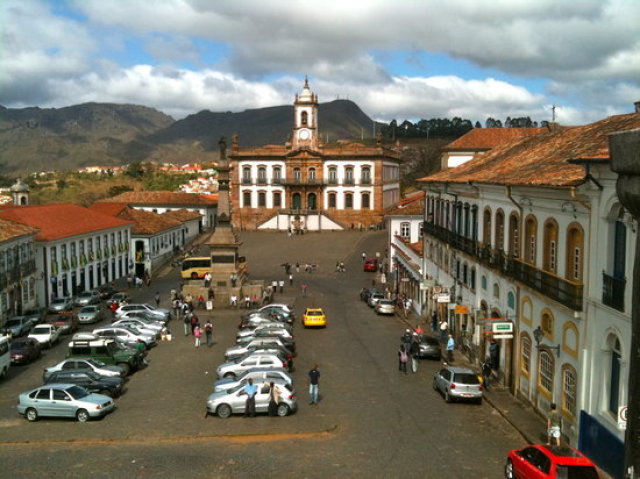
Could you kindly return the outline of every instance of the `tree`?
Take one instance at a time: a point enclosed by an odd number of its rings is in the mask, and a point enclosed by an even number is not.
[[[474,128],[482,128],[482,126],[480,122],[478,121],[476,121]]]
[[[139,180],[143,178],[145,171],[141,162],[134,162],[129,164],[124,173],[126,175],[132,178]]]

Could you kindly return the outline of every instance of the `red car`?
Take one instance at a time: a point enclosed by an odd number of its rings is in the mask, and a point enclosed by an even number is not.
[[[32,338],[23,337],[19,338],[14,338],[11,343],[10,355],[12,363],[20,364],[24,364],[34,360],[41,356],[41,347],[39,342]]]
[[[510,479],[551,479],[562,478],[585,479],[598,479],[599,477],[596,466],[585,456],[579,451],[567,446],[532,445],[522,449],[514,450],[509,453],[505,467],[505,478]]]
[[[57,316],[55,322],[53,323],[56,328],[60,330],[60,334],[70,334],[78,330],[79,324],[77,316],[73,314],[68,313],[66,314],[61,314]]]
[[[376,272],[378,269],[378,263],[377,259],[367,258],[369,259],[366,259],[363,265],[363,268],[365,272]]]

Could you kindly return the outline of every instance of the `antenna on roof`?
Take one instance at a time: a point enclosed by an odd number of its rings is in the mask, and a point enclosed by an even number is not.
[[[555,112],[556,108],[555,104],[553,104],[551,110],[552,108],[552,122],[555,122]]]

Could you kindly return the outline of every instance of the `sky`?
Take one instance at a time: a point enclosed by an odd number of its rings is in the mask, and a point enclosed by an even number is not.
[[[527,116],[536,121],[551,121],[554,104],[556,122],[567,125],[590,123],[611,115],[632,112],[634,102],[640,101],[640,0],[259,0],[1,0],[0,5],[0,105],[11,108],[31,107],[56,108],[88,102],[131,103],[155,108],[177,119],[205,110],[224,112],[292,104],[306,77],[321,103],[338,99],[352,99],[368,116],[381,122],[460,117],[484,124],[485,119]]]

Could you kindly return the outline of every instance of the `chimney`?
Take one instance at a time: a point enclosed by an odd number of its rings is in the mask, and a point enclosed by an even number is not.
[[[640,113],[640,101],[636,101],[634,104],[635,109],[635,113]]]

